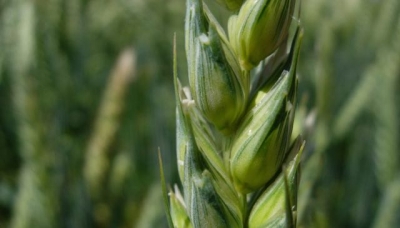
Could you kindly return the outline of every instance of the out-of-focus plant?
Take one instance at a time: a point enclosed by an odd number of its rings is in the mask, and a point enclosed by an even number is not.
[[[171,72],[172,58],[170,51],[173,42],[165,37],[171,37],[184,24],[180,19],[185,8],[173,0],[159,4],[159,0],[139,1],[124,0],[118,1],[53,0],[45,1],[0,1],[0,227],[160,227],[163,223],[162,204],[158,208],[143,210],[143,204],[149,204],[161,197],[161,192],[147,190],[157,187],[156,153],[151,153],[160,145],[167,154],[172,152],[174,136],[165,132],[173,132],[173,85],[165,72]],[[134,45],[137,56],[136,81],[130,84],[131,71],[122,72],[120,67],[113,65],[122,51]],[[148,18],[149,12],[158,16]],[[132,61],[127,61],[128,69]]]
[[[316,90],[307,89],[309,97],[316,97],[309,104],[317,115],[315,128],[311,132],[305,152],[305,160],[299,198],[299,222],[302,227],[395,227],[400,223],[399,173],[400,157],[399,151],[400,134],[399,111],[400,97],[398,92],[400,88],[400,46],[398,41],[400,37],[400,2],[396,0],[376,1],[339,1],[305,0],[303,11],[303,22],[307,28],[300,67],[302,74],[302,83]]]

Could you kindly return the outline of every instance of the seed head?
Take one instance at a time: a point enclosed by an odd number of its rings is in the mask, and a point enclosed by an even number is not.
[[[293,213],[295,213],[297,201],[296,193],[297,191],[299,180],[299,155],[297,155],[287,166],[279,176],[261,195],[257,200],[251,211],[249,218],[249,228],[270,227],[293,227],[287,224],[293,223]],[[301,140],[298,140],[295,144],[293,148],[298,151],[302,149],[296,146],[300,146]]]
[[[240,9],[239,13],[230,17],[228,27],[229,38],[233,48],[238,56],[242,68],[246,70],[250,70],[260,62],[275,51],[288,34],[288,30],[291,23],[296,0],[247,0]]]
[[[186,50],[189,72],[189,83],[194,101],[196,106],[209,121],[217,127],[221,132],[228,133],[231,131],[230,127],[234,126],[244,110],[247,96],[245,86],[242,80],[241,72],[233,69],[225,55],[225,51],[228,46],[222,44],[222,39],[216,24],[204,15],[202,3],[197,0],[188,1],[188,11],[186,21]]]
[[[182,195],[177,187],[175,187],[175,194],[174,192],[170,192],[169,194],[170,198],[170,211],[172,220],[175,228],[192,228],[192,225],[188,216],[186,212],[186,210]]]
[[[244,193],[248,193],[256,190],[266,184],[275,174],[280,168],[288,148],[290,141],[293,125],[295,107],[297,83],[296,74],[296,66],[302,38],[302,33],[298,31],[295,35],[291,50],[288,56],[282,74],[279,66],[266,83],[255,95],[250,104],[246,114],[243,118],[242,123],[238,129],[239,134],[235,138],[232,146],[230,163],[231,171],[231,175],[238,191]]]
[[[255,97],[261,100],[255,104],[244,118],[243,124],[239,128],[239,134],[235,139],[232,147],[230,167],[231,167],[231,174],[235,183],[237,190],[243,193],[248,193],[257,190],[270,180],[280,168],[289,142],[291,130],[291,114],[294,110],[292,108],[287,109],[291,78],[289,72],[283,72],[280,78],[272,88],[266,85],[267,92],[263,91],[265,95],[261,98]]]
[[[237,13],[228,21],[229,40],[223,29],[202,0],[187,0],[185,28],[185,47],[188,66],[189,87],[181,87],[177,74],[176,43],[174,47],[174,75],[177,117],[177,147],[178,169],[184,195],[180,195],[178,188],[170,194],[169,203],[164,182],[163,190],[169,225],[173,227],[201,228],[216,227],[246,227],[250,228],[273,227],[296,227],[296,211],[297,177],[302,140],[298,139],[290,146],[293,124],[297,86],[296,67],[302,34],[299,24],[293,37],[287,35],[296,0],[216,0]],[[290,39],[292,43],[289,53],[287,43]],[[258,63],[265,58],[263,64]],[[274,55],[267,59],[274,51]],[[162,180],[164,176],[161,170]],[[253,192],[257,194],[247,194]]]

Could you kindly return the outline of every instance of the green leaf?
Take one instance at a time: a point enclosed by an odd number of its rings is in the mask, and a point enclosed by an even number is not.
[[[170,207],[168,197],[167,189],[166,184],[163,167],[162,158],[161,154],[160,149],[158,149],[158,153],[159,163],[160,173],[162,188],[163,197],[164,201],[164,206],[166,213],[168,224],[170,228],[174,228],[173,221],[172,223],[172,218],[170,212]]]

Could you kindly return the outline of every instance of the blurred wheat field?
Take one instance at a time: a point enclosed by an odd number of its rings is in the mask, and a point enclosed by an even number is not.
[[[172,41],[175,32],[178,39],[178,59],[184,60],[183,31],[185,0],[120,0],[116,1],[60,0],[35,1],[23,0],[0,0],[0,227],[166,227],[157,164],[157,148],[161,149],[168,183],[178,182],[175,158],[175,115],[172,73]],[[299,64],[300,92],[295,134],[301,133],[307,140],[303,161],[298,213],[300,227],[396,227],[400,222],[400,119],[400,0],[365,1],[357,0],[303,0],[301,22],[306,30]],[[217,16],[228,14],[219,7],[211,7]],[[186,75],[186,68],[180,65],[179,74]]]

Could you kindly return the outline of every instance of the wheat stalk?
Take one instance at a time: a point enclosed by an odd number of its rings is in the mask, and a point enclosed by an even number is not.
[[[299,152],[302,151],[303,142],[299,137],[292,143],[291,138],[296,101],[296,67],[302,34],[298,21],[294,20],[295,16],[296,0],[221,0],[233,13],[229,20],[226,33],[202,0],[187,0],[185,32],[185,44],[188,67],[189,88],[181,86],[176,73],[177,63],[175,54],[174,63],[174,75],[177,109],[177,151],[178,169],[183,188],[183,196],[177,186],[169,195],[171,199],[165,199],[170,227],[296,227],[297,188],[299,179]],[[292,24],[296,27],[294,33],[289,33]]]

